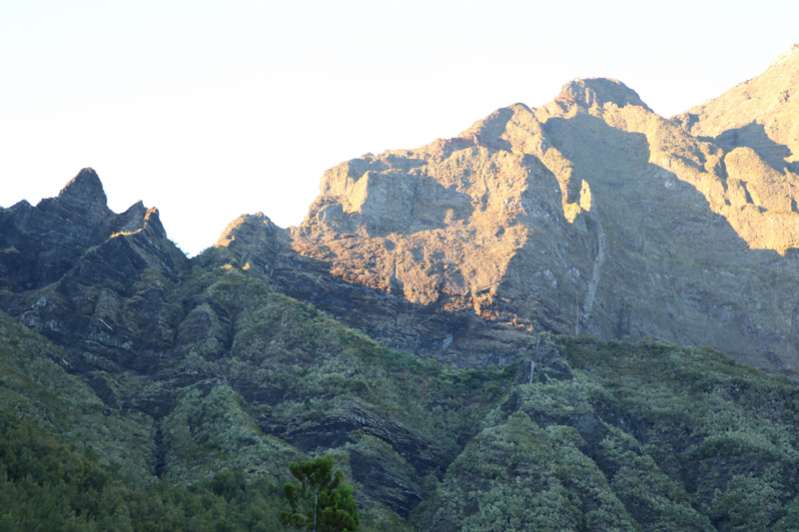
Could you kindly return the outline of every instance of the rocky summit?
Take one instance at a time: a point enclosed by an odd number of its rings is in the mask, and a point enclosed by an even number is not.
[[[355,489],[361,530],[431,531],[622,530],[799,530],[799,343],[797,165],[796,81],[799,76],[799,53],[794,49],[758,77],[672,120],[656,115],[634,91],[615,79],[586,79],[569,82],[552,102],[536,109],[520,103],[500,109],[457,136],[415,149],[363,155],[325,172],[318,197],[300,227],[279,228],[263,213],[240,216],[205,252],[189,260],[169,239],[156,210],[137,203],[121,214],[109,209],[101,181],[93,169],[84,169],[55,197],[0,210],[0,530],[282,530],[290,463],[328,455]]]
[[[569,82],[552,102],[536,110],[520,103],[496,111],[456,137],[411,150],[396,150],[351,160],[324,173],[320,194],[302,225],[290,231],[294,251],[330,264],[330,273],[344,280],[402,296],[406,301],[447,311],[468,310],[486,320],[508,323],[522,330],[586,334],[608,339],[651,336],[685,344],[714,346],[751,365],[793,371],[799,370],[799,303],[793,289],[799,275],[796,249],[799,245],[798,181],[794,150],[799,150],[794,91],[799,73],[799,53],[795,49],[761,76],[687,114],[670,120],[657,115],[630,89],[616,80],[588,79]]]

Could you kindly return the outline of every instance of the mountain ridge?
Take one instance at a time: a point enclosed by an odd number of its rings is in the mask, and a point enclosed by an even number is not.
[[[355,487],[364,530],[429,531],[504,530],[795,530],[799,525],[799,389],[796,384],[799,302],[793,292],[799,271],[791,224],[795,218],[792,161],[748,144],[748,133],[694,136],[683,122],[659,117],[630,89],[613,80],[591,79],[567,83],[562,96],[537,109],[518,104],[499,109],[458,135],[411,150],[394,150],[347,161],[324,173],[319,195],[301,226],[283,230],[261,212],[234,219],[214,245],[190,260],[169,239],[157,211],[138,202],[119,215],[110,210],[97,172],[84,168],[57,196],[0,210],[0,503],[0,528],[55,529],[68,519],[88,529],[150,530],[167,525],[152,522],[161,513],[174,528],[274,529],[285,503],[279,496],[291,462],[328,453]],[[59,467],[37,467],[31,448],[47,462],[74,460],[83,474]]]
[[[571,81],[554,101],[535,109],[519,103],[496,111],[452,139],[441,139],[414,150],[391,150],[342,163],[323,174],[319,195],[302,225],[289,229],[296,252],[330,264],[331,272],[346,281],[401,295],[411,302],[451,310],[470,310],[484,318],[561,332],[587,331],[605,338],[650,335],[689,344],[708,343],[762,366],[796,370],[792,303],[782,295],[789,285],[799,237],[798,182],[788,163],[779,166],[756,150],[692,135],[682,123],[655,115],[633,90],[616,81],[599,78]],[[747,315],[744,309],[757,300],[766,300],[780,323],[766,323]],[[644,304],[652,287],[672,308],[658,317]],[[615,271],[616,283],[627,294],[608,294],[601,273]],[[737,280],[697,278],[696,270],[724,270]],[[632,231],[637,225],[647,230],[647,237]],[[750,279],[766,289],[760,295]],[[735,282],[748,286],[742,295]],[[770,275],[775,282],[760,283]],[[685,299],[697,301],[686,308]]]
[[[99,455],[102,465],[122,461],[128,485],[143,497],[161,497],[165,488],[195,493],[238,471],[267,496],[260,518],[274,523],[283,503],[276,494],[291,461],[330,452],[357,489],[364,530],[485,530],[498,520],[513,523],[508,530],[676,529],[733,530],[737,527],[790,530],[798,516],[796,384],[734,363],[720,353],[649,340],[606,342],[530,331],[525,325],[482,319],[471,311],[443,310],[409,303],[404,296],[341,281],[326,264],[294,251],[288,234],[261,215],[240,217],[215,247],[186,262],[170,262],[166,233],[146,228],[154,213],[138,203],[128,210],[138,226],[119,235],[110,230],[100,244],[87,243],[58,281],[33,288],[9,284],[0,293],[0,325],[0,396],[0,432],[20,422],[20,412],[41,431],[65,446],[77,442]],[[67,236],[85,222],[80,216],[62,220]],[[1,493],[21,493],[12,482]],[[737,513],[743,503],[759,510]],[[125,520],[117,516],[113,526],[123,528]]]
[[[522,331],[534,330],[593,334],[605,338],[647,335],[693,345],[711,344],[757,366],[796,371],[799,364],[794,304],[785,296],[799,243],[799,185],[789,157],[778,165],[774,153],[747,141],[749,131],[711,136],[692,134],[703,123],[659,117],[624,83],[606,78],[584,78],[567,83],[553,101],[536,109],[519,103],[499,109],[451,139],[440,139],[415,150],[393,150],[344,162],[324,173],[319,194],[301,225],[279,230],[265,218],[263,230],[280,236],[267,238],[272,252],[306,257],[336,278],[406,300],[410,304],[457,314],[472,313],[479,319]],[[84,168],[57,198],[44,200],[41,205],[86,201],[86,214],[128,237],[146,226],[166,237],[157,213],[137,203],[110,223],[103,187],[93,170]],[[799,72],[796,48],[764,73],[768,82],[779,68]],[[216,244],[225,247],[237,237],[235,220]],[[765,320],[746,312],[747,306],[766,304]],[[665,312],[646,304],[653,292],[666,306]],[[441,335],[455,346],[458,335],[449,330]],[[716,279],[696,272],[722,271]],[[762,85],[759,77],[738,86]],[[17,260],[19,254],[5,253],[5,260]],[[441,353],[446,359],[456,359],[457,353]]]

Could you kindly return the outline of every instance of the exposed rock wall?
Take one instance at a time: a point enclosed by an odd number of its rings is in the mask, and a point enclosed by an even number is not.
[[[370,154],[334,167],[323,176],[319,195],[302,226],[289,230],[293,250],[329,266],[331,274],[345,281],[400,296],[411,303],[448,312],[470,311],[483,319],[510,324],[520,330],[548,330],[594,334],[602,337],[653,336],[690,344],[713,345],[752,365],[795,370],[799,368],[799,328],[793,324],[799,305],[792,288],[799,273],[796,250],[799,239],[799,187],[791,154],[731,140],[730,134],[713,137],[704,134],[702,114],[676,121],[657,116],[633,90],[614,80],[588,79],[568,83],[553,102],[537,110],[518,104],[497,111],[453,139],[439,140],[417,149]],[[799,71],[796,52],[763,75],[792,80]],[[768,108],[768,119],[784,131],[792,99],[775,96],[785,109]]]

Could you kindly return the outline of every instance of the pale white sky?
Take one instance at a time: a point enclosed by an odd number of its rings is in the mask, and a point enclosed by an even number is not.
[[[211,244],[229,221],[244,212],[263,211],[281,226],[299,224],[316,192],[324,169],[362,153],[413,147],[456,134],[497,108],[519,101],[535,107],[552,99],[567,80],[600,76],[622,79],[661,115],[673,115],[759,73],[777,56],[799,40],[799,2],[780,0],[738,1],[517,1],[351,0],[302,1],[0,0],[0,205],[9,206],[23,198],[33,202],[56,193],[82,166],[94,166],[103,180],[112,208],[119,212],[139,199],[159,208],[168,233],[186,252],[195,253]]]

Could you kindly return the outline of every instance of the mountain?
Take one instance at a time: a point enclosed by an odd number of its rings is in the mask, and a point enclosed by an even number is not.
[[[614,79],[584,79],[567,84],[553,102],[535,110],[520,103],[497,111],[456,137],[411,150],[397,150],[353,159],[324,173],[319,196],[301,226],[290,231],[294,250],[330,265],[330,272],[344,280],[401,296],[410,302],[447,311],[464,311],[523,330],[595,335],[604,339],[650,336],[685,344],[713,346],[750,365],[793,372],[799,368],[796,284],[799,223],[797,176],[787,147],[775,151],[730,144],[731,133],[707,136],[725,115],[718,109],[735,109],[736,90],[703,108],[695,120],[669,120],[655,114],[634,91]],[[790,126],[792,99],[767,92],[775,87],[782,94],[799,74],[796,51],[744,87],[757,87],[759,96],[747,109],[750,114],[766,117],[767,132],[780,131],[773,142],[795,137]],[[452,347],[458,347],[458,332],[453,331]]]
[[[501,109],[457,136],[420,148],[366,156],[335,167],[323,176],[320,195],[301,226],[282,230],[262,214],[240,216],[205,253],[188,260],[169,239],[156,210],[138,203],[120,215],[109,210],[100,178],[85,168],[55,197],[0,210],[0,529],[163,530],[275,530],[285,504],[280,492],[291,462],[327,452],[355,486],[364,530],[796,530],[799,526],[799,412],[793,288],[798,273],[792,233],[793,163],[776,164],[771,151],[724,143],[732,136],[696,130],[704,119],[660,118],[632,90],[615,80],[589,79],[568,83],[553,102],[536,110],[521,104]]]

